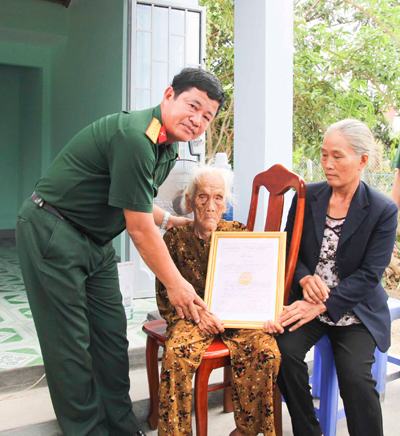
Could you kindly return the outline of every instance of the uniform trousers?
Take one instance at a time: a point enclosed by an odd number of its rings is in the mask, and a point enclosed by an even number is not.
[[[287,331],[276,338],[283,358],[278,379],[278,385],[285,399],[291,417],[294,436],[321,436],[322,432],[315,413],[309,383],[309,378],[305,358],[306,354],[319,339],[328,334],[332,347],[341,395],[345,410],[348,429],[350,436],[383,436],[382,414],[378,393],[375,388],[376,384],[372,377],[371,368],[375,360],[374,355],[376,344],[368,329],[362,324],[355,324],[347,326],[330,326],[315,319],[292,332]]]
[[[18,214],[16,237],[22,273],[42,352],[46,376],[53,405],[60,426],[66,436],[131,435],[140,428],[133,413],[129,392],[130,385],[129,378],[128,342],[126,335],[126,319],[119,287],[115,252],[111,243],[100,246],[65,222],[27,199]]]
[[[275,431],[273,411],[273,394],[280,363],[280,354],[275,338],[265,333],[261,330],[239,329],[227,329],[221,335],[221,339],[230,351],[232,375],[232,398],[236,425],[244,435],[256,435],[260,433],[267,435],[275,435]],[[192,380],[205,352],[213,341],[216,335],[207,335],[200,331],[197,325],[190,321],[181,320],[168,327],[162,363],[161,378],[159,394],[159,418],[158,431],[160,436],[187,436],[192,435],[191,411],[192,405]]]

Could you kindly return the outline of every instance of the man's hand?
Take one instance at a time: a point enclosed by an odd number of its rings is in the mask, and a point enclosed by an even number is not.
[[[200,320],[195,304],[208,311],[207,305],[204,302],[196,293],[192,286],[183,278],[173,262],[160,233],[154,224],[162,222],[163,210],[154,206],[154,214],[124,210],[127,230],[136,248],[147,265],[164,285],[167,290],[169,299],[181,318],[193,319],[197,324]]]
[[[310,303],[306,301],[297,301],[288,306],[284,306],[282,313],[278,316],[278,322],[284,327],[292,324],[296,322],[289,330],[291,332],[297,330],[301,326],[314,319],[318,315],[326,311],[327,310],[326,306],[322,303],[317,304],[315,303]]]
[[[208,311],[205,311],[199,307],[198,311],[200,316],[200,321],[198,325],[201,331],[209,335],[213,334],[224,333],[224,328],[222,323],[216,315]]]
[[[330,290],[327,286],[318,275],[307,275],[301,279],[299,283],[303,290],[303,295],[305,300],[311,303],[323,303],[329,298],[329,294]]]
[[[180,226],[185,226],[190,224],[193,220],[183,217],[179,217],[171,215],[170,215],[167,223],[166,230],[168,230],[173,227]],[[161,226],[165,213],[165,211],[159,207],[155,205],[153,205],[153,213],[154,223],[159,227]]]
[[[183,217],[171,216],[173,215],[171,215],[168,220],[166,230],[168,230],[173,227],[180,226],[186,226],[190,224],[194,220]]]
[[[269,320],[264,323],[263,330],[264,332],[274,336],[278,336],[280,334],[284,333],[284,328],[278,323],[273,322],[275,321]]]
[[[208,307],[204,301],[198,296],[193,287],[193,286],[182,277],[181,276],[181,281],[177,285],[173,287],[166,288],[170,302],[174,306],[177,311],[179,317],[188,319],[188,320],[192,319],[198,324],[200,321],[199,313],[195,305],[197,304],[201,308],[208,313]]]

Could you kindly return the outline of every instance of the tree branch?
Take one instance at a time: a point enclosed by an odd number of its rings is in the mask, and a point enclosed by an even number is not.
[[[229,115],[231,111],[232,113],[234,102],[234,97],[233,95],[229,106],[224,118],[221,128],[218,141],[213,150],[213,154],[215,154],[219,147],[222,141],[222,139],[225,133],[227,121]]]
[[[334,55],[343,59],[346,60],[346,58],[338,53],[321,44],[314,41],[308,40],[310,39],[305,39],[305,41],[310,42],[312,44],[320,47]]]
[[[227,72],[221,77],[219,77],[220,82],[221,81],[226,78],[234,75],[234,74],[233,70],[232,72]]]
[[[305,89],[304,90],[303,92],[306,92],[317,86],[326,82],[325,80],[322,80],[312,85]]]
[[[307,17],[311,11],[321,0],[316,0],[314,4],[309,8],[304,17],[305,21]]]
[[[360,11],[371,19],[382,28],[382,30],[386,32],[387,34],[391,36],[391,37],[400,48],[400,41],[393,32],[392,32],[380,21],[376,18],[370,13],[362,7],[350,0],[345,0],[343,1],[354,7]]]
[[[213,127],[211,124],[207,127],[206,132],[206,141],[207,157],[212,150],[212,146],[213,140],[212,142],[213,132]]]
[[[322,126],[321,122],[317,119],[314,120],[315,122],[319,127],[324,134],[326,131],[326,129]]]
[[[391,106],[395,109],[396,105],[387,95],[372,78],[366,73],[364,73],[365,77],[369,80],[380,93],[389,104]]]

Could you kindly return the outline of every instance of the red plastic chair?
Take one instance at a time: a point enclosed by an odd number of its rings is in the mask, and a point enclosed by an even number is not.
[[[259,191],[262,185],[270,192],[266,222],[264,231],[280,231],[284,199],[284,194],[293,187],[297,192],[298,198],[295,221],[290,250],[287,259],[285,275],[285,286],[284,301],[285,305],[288,299],[295,269],[300,245],[304,214],[306,186],[304,180],[299,176],[291,172],[281,165],[275,165],[268,170],[257,175],[253,180],[252,194],[247,226],[250,231],[254,231]],[[196,373],[194,392],[196,427],[197,436],[207,436],[208,418],[208,392],[224,388],[224,412],[232,412],[232,407],[230,389],[231,379],[229,351],[218,336],[204,354],[202,361]],[[166,324],[164,320],[148,321],[143,327],[143,331],[148,335],[146,347],[146,361],[150,398],[150,412],[148,418],[150,429],[155,430],[158,424],[158,392],[159,386],[158,355],[159,347],[163,347],[165,342]],[[275,423],[277,436],[282,435],[281,402],[281,396],[277,388],[274,397]],[[224,382],[209,386],[208,382],[211,371],[224,366]]]

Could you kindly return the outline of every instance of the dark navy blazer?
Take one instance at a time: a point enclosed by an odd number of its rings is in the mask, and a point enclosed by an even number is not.
[[[390,347],[390,317],[387,301],[388,297],[381,283],[381,278],[391,259],[396,235],[397,221],[397,206],[392,200],[361,181],[352,200],[343,226],[336,253],[336,258],[340,282],[337,287],[332,288],[328,299],[325,303],[332,321],[337,322],[346,311],[353,310],[373,336],[379,349],[384,352]],[[307,184],[304,224],[300,249],[289,302],[293,302],[303,298],[302,289],[298,282],[306,275],[313,275],[317,266],[323,237],[328,206],[333,189],[325,182]],[[297,197],[295,197],[289,212],[286,228],[289,246],[292,235]]]

